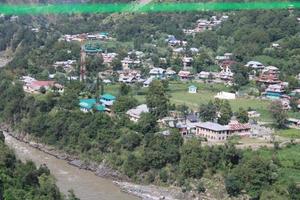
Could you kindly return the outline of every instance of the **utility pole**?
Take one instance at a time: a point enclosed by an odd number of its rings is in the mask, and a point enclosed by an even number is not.
[[[82,47],[81,50],[80,57],[81,55],[80,66],[80,81],[83,82],[86,78],[86,53],[84,49],[84,47]]]

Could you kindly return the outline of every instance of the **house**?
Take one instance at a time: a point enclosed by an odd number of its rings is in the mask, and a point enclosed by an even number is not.
[[[198,74],[198,78],[201,79],[210,79],[208,78],[214,79],[215,78],[215,74],[211,72],[202,71]]]
[[[113,104],[116,99],[116,97],[110,94],[106,93],[107,94],[103,94],[100,98],[100,102],[104,105],[108,107],[112,106]]]
[[[68,60],[66,61],[56,61],[53,65],[53,66],[57,71],[57,68],[61,67],[65,72],[69,73],[74,70],[74,68],[76,64],[76,60]]]
[[[125,70],[118,72],[119,74],[119,80],[117,81],[124,83],[130,84],[138,82],[141,80],[141,75],[139,71],[135,70]]]
[[[81,111],[86,113],[87,112],[91,111],[93,108],[93,107],[96,103],[96,99],[80,99],[79,102],[80,109]]]
[[[229,130],[229,136],[236,135],[243,137],[249,137],[251,133],[251,128],[249,124],[242,124],[237,121],[233,120],[235,121],[231,121],[227,126]]]
[[[279,80],[279,76],[280,72],[278,68],[273,66],[267,66],[269,67],[265,67],[262,71],[260,75],[260,76],[257,81],[262,83],[269,84],[276,84],[282,82]]]
[[[106,109],[104,105],[99,104],[95,98],[91,98],[93,99],[80,99],[79,102],[80,110],[85,113],[90,112],[94,109],[95,110],[99,112],[104,112]]]
[[[251,130],[251,128],[249,124],[242,124],[236,121],[232,121],[227,125],[221,125],[217,123],[211,122],[198,123],[196,126],[196,135],[202,137],[206,138],[209,141],[224,141],[228,139],[230,137],[234,135],[242,136],[242,137],[246,136],[250,136]]]
[[[233,74],[231,70],[231,67],[237,62],[230,60],[224,60],[226,61],[222,61],[219,65],[221,69],[221,72],[219,74],[220,79],[225,80],[232,80],[233,78]]]
[[[287,119],[289,126],[291,126],[293,128],[298,128],[299,130],[300,126],[300,119],[293,118],[289,118]]]
[[[178,76],[181,78],[179,79],[183,81],[192,79],[192,76],[190,71],[185,71],[181,70],[183,71],[179,71]]]
[[[174,70],[168,69],[167,69],[165,74],[166,76],[166,78],[175,78],[176,76],[176,72]]]
[[[88,54],[95,54],[102,53],[103,50],[102,49],[99,43],[88,43],[83,46],[83,51]]]
[[[192,85],[188,87],[188,93],[194,94],[197,93],[197,87],[194,85]]]
[[[274,85],[269,85],[266,89],[264,93],[264,94],[267,98],[274,99],[280,99],[283,95],[285,92],[285,86],[282,84],[272,84]]]
[[[193,58],[191,57],[184,57],[182,58],[183,68],[185,70],[190,70],[192,67]]]
[[[217,96],[216,94],[215,98],[222,99],[231,100],[236,99],[236,94],[222,91],[222,92],[217,93]]]
[[[39,81],[35,80],[24,84],[23,88],[25,92],[32,93],[39,93],[41,89],[41,88],[45,88],[46,91],[50,90],[54,88],[59,92],[62,93],[64,88],[63,86],[59,84],[54,81]]]
[[[290,96],[293,96],[300,95],[300,88],[298,88],[293,90],[292,90],[290,94]]]
[[[140,118],[142,113],[148,113],[149,111],[149,110],[146,104],[141,104],[143,105],[140,105],[134,108],[127,111],[126,113],[131,121],[135,122],[139,122],[138,121]]]
[[[133,83],[137,82],[137,80],[135,76],[133,76],[121,74],[119,77],[118,81],[122,83],[132,84]]]
[[[103,83],[107,84],[111,84],[112,82],[112,81],[108,79],[105,79],[104,78]]]
[[[254,69],[262,69],[266,67],[261,63],[257,61],[250,61],[244,66]]]
[[[116,53],[102,53],[103,62],[104,64],[108,64],[112,63],[112,61],[119,55]]]
[[[272,47],[275,48],[281,48],[280,44],[276,43],[272,43]]]
[[[98,39],[109,39],[109,34],[106,32],[100,32],[98,36],[97,35]]]
[[[130,57],[126,57],[122,60],[121,61],[123,69],[124,70],[137,66],[141,64],[141,61],[138,59],[131,59]]]
[[[233,53],[225,53],[224,55],[220,56],[216,56],[216,58],[215,58],[218,64],[219,63],[227,60],[231,60],[233,56]]]
[[[30,76],[23,76],[19,79],[25,84],[26,84],[30,83],[34,81],[36,81],[36,79]]]
[[[149,86],[154,79],[155,79],[155,77],[152,77],[148,78],[145,82],[144,80],[143,87],[149,87]]]
[[[177,123],[176,126],[176,127],[179,131],[179,133],[183,136],[189,135],[188,134],[188,129],[186,124],[181,123]]]
[[[195,54],[199,53],[199,49],[197,48],[192,47],[191,49],[190,47],[190,52],[194,54]]]
[[[182,52],[183,54],[185,50],[184,49],[184,48],[181,47],[173,49],[173,52],[175,56],[181,54]]]
[[[192,123],[198,123],[199,121],[199,120],[198,116],[193,113],[191,113],[187,115],[186,118],[187,122]]]
[[[90,40],[96,40],[97,38],[97,36],[92,34],[88,34],[90,35],[87,35],[87,39]]]
[[[188,43],[186,41],[178,40],[176,39],[174,35],[168,35],[166,40],[165,40],[169,45],[173,47],[178,45],[179,46],[184,46]]]
[[[203,123],[198,123],[196,126],[196,136],[199,136],[205,138],[209,141],[224,141],[227,139],[229,132],[229,128],[226,126],[221,125],[217,123],[211,122],[205,122]]]
[[[157,120],[158,123],[161,128],[165,128],[166,127],[171,128],[175,128],[178,121],[178,119],[177,118],[170,116],[166,116],[168,117],[165,117],[161,119]]]
[[[161,79],[165,77],[166,70],[161,68],[154,68],[150,70],[149,74],[151,77],[155,77],[156,78]]]
[[[254,111],[248,111],[248,117],[251,118],[258,118],[262,115],[256,111],[252,110]]]

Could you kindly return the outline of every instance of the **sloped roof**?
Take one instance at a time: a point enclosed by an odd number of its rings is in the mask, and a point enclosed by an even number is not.
[[[142,113],[148,113],[149,111],[149,110],[146,104],[142,104],[140,105],[135,108],[129,110],[125,113],[128,115],[139,118]]]
[[[103,99],[111,101],[116,100],[116,97],[108,93],[107,93],[103,95],[102,94],[101,99]]]
[[[96,99],[80,99],[80,101],[79,106],[83,108],[90,109],[96,104]]]
[[[197,126],[197,127],[201,127],[202,128],[211,130],[216,131],[224,131],[229,130],[229,128],[225,126],[221,125],[217,123],[211,122],[203,122],[205,123],[199,123]]]

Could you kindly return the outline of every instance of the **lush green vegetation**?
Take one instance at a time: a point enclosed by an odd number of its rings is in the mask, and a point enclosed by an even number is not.
[[[185,192],[191,189],[200,192],[204,191],[201,179],[204,175],[210,177],[216,174],[223,174],[228,194],[234,196],[242,194],[250,195],[254,199],[299,199],[299,160],[299,144],[282,149],[251,151],[238,150],[232,145],[203,147],[197,139],[184,142],[177,130],[170,130],[171,134],[167,136],[161,134],[156,120],[166,115],[169,109],[177,107],[169,104],[177,104],[184,115],[188,106],[194,110],[198,110],[202,104],[202,113],[207,113],[207,106],[213,110],[210,114],[215,115],[218,110],[224,115],[221,123],[226,123],[232,114],[239,112],[239,120],[244,120],[244,112],[250,107],[260,112],[262,121],[273,121],[277,114],[286,114],[276,108],[275,112],[269,113],[269,101],[246,98],[242,98],[222,103],[222,109],[215,103],[207,104],[220,91],[245,91],[253,89],[261,91],[262,87],[248,80],[247,72],[242,66],[249,60],[257,60],[266,65],[276,65],[281,71],[281,79],[290,83],[289,90],[300,86],[295,77],[300,71],[299,37],[300,27],[296,19],[300,13],[298,9],[291,13],[285,10],[270,10],[268,11],[246,11],[225,13],[231,17],[218,28],[198,33],[193,37],[185,35],[182,29],[194,28],[199,18],[209,18],[220,13],[209,12],[193,13],[168,13],[95,15],[24,16],[13,22],[9,21],[10,15],[0,19],[0,50],[5,50],[12,53],[13,58],[7,67],[8,71],[0,73],[0,119],[13,127],[36,137],[41,141],[86,159],[100,162],[105,160],[113,167],[138,182],[181,186]],[[181,58],[172,56],[172,51],[165,41],[166,36],[170,34],[175,35],[177,39],[187,40],[188,47],[197,47],[201,51],[194,57],[193,72],[220,70],[214,62],[215,56],[230,52],[234,52],[234,59],[238,62],[234,69],[234,88],[216,84],[170,82],[168,88],[158,83],[149,89],[140,88],[139,84],[127,89],[124,85],[109,85],[104,87],[106,91],[119,97],[113,108],[114,113],[111,117],[103,113],[92,113],[84,114],[78,110],[78,97],[97,97],[99,93],[99,86],[92,78],[96,73],[107,69],[101,58],[87,58],[88,79],[83,83],[66,81],[65,76],[57,80],[66,86],[64,94],[50,93],[43,95],[32,95],[24,94],[21,84],[15,78],[27,74],[43,80],[48,79],[48,74],[54,72],[52,65],[54,61],[72,59],[79,60],[80,43],[59,42],[58,38],[63,34],[106,31],[116,39],[100,43],[107,52],[115,52],[119,54],[113,69],[119,68],[120,60],[132,49],[143,51],[146,59],[150,59],[150,64],[164,68],[172,67],[176,72],[182,68]],[[151,113],[143,115],[138,123],[134,124],[123,113],[139,103],[148,103]],[[44,186],[35,175],[35,191],[29,193],[39,195]],[[198,86],[198,94],[188,94],[187,89],[190,84]],[[293,137],[297,134],[291,130],[283,130],[280,134]],[[138,66],[143,75],[147,75],[148,67]],[[39,32],[35,33],[30,29],[33,25],[39,27]],[[271,43],[279,43],[282,48],[271,48]],[[40,171],[30,164],[26,164],[30,170]],[[159,62],[161,57],[166,59],[166,63]],[[186,51],[185,55],[192,56],[192,52]],[[294,112],[289,116],[300,116]],[[79,75],[77,71],[70,75]],[[50,187],[55,188],[52,181]],[[28,190],[21,185],[22,190]],[[17,180],[24,180],[17,176]],[[53,189],[57,196],[57,189]]]
[[[1,132],[0,151],[0,199],[11,200],[27,199],[36,200],[61,200],[66,199],[59,191],[59,190],[55,184],[55,179],[50,174],[49,169],[45,166],[40,166],[38,169],[33,162],[29,162],[23,163],[21,161],[17,160],[14,154],[4,143],[4,137]],[[71,191],[68,200],[78,200]]]
[[[194,110],[198,110],[198,109],[201,104],[205,104],[210,101],[213,101],[216,94],[221,91],[230,91],[230,89],[220,84],[209,84],[192,82],[188,83],[176,82],[170,82],[169,86],[167,91],[170,97],[170,102],[179,105],[185,104]],[[235,100],[228,100],[234,112],[238,111],[240,107],[247,110],[250,108],[257,111],[262,114],[260,120],[267,121],[272,121],[272,118],[268,108],[270,104],[270,101],[266,100],[253,99],[249,98],[239,98]],[[148,88],[134,88],[133,93],[134,97],[139,100],[140,104],[145,102],[145,95]],[[105,86],[105,90],[113,94],[117,95],[120,85],[115,84],[113,85],[109,85]],[[198,87],[198,93],[192,94],[188,93],[188,86],[192,84]]]
[[[299,140],[300,136],[300,130],[298,129],[286,128],[288,129],[282,129],[277,131],[276,134],[283,137],[292,138],[298,138]]]
[[[195,139],[184,142],[177,130],[172,130],[169,136],[161,134],[156,119],[165,113],[163,105],[168,100],[157,98],[166,94],[162,83],[157,82],[149,88],[152,98],[150,102],[153,110],[143,116],[136,125],[121,113],[112,116],[102,113],[92,113],[84,114],[77,109],[77,97],[84,86],[79,83],[73,83],[67,86],[65,94],[61,96],[49,93],[43,96],[29,96],[24,94],[22,88],[18,83],[13,84],[8,73],[1,73],[0,90],[4,92],[0,93],[0,115],[3,120],[18,129],[28,133],[44,142],[55,146],[73,154],[78,155],[87,160],[101,161],[105,160],[113,167],[138,182],[180,186],[184,190],[204,191],[201,180],[204,174],[209,177],[219,173],[224,175],[226,187],[229,194],[234,196],[240,194],[244,191],[253,198],[262,197],[266,195],[281,195],[287,197],[293,195],[298,195],[298,188],[287,173],[289,167],[296,177],[300,176],[297,167],[297,161],[290,161],[298,156],[294,156],[283,159],[283,155],[286,149],[274,151],[270,150],[262,150],[257,153],[249,150],[245,151],[236,149],[232,144],[221,146],[201,146],[201,140]],[[275,188],[285,188],[284,182],[293,185],[295,190],[282,193]],[[129,91],[127,87],[123,86],[119,94],[123,94],[120,98],[126,97]],[[295,150],[293,154],[299,154]],[[249,180],[246,185],[245,180]],[[288,161],[291,165],[287,166]],[[291,149],[299,147],[295,146]]]

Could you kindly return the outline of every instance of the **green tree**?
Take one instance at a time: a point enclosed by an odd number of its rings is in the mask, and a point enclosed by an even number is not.
[[[225,185],[227,193],[232,196],[236,196],[240,194],[242,189],[243,189],[243,186],[241,180],[237,177],[233,175],[228,175],[225,179]]]
[[[221,125],[226,125],[230,122],[231,118],[233,115],[233,113],[231,107],[229,103],[229,101],[223,101],[223,104],[222,102],[221,107],[219,113],[220,116],[218,118],[218,123],[223,124]]]
[[[249,119],[248,112],[244,109],[240,107],[238,111],[237,113],[236,111],[236,115],[235,113],[237,120],[241,123],[248,123]]]
[[[214,121],[217,117],[217,108],[212,101],[209,101],[208,104],[202,104],[199,109],[199,114],[202,121]]]
[[[118,97],[116,101],[115,101],[113,106],[113,110],[118,113],[121,112],[125,112],[132,108],[135,108],[133,107],[137,106],[138,102],[134,97],[128,96],[122,96]]]
[[[300,187],[293,181],[291,181],[288,186],[288,190],[289,196],[291,200],[299,200],[300,198]]]
[[[150,84],[146,97],[146,103],[148,107],[151,114],[157,119],[164,117],[168,114],[169,100],[164,87],[161,81],[155,80]]]
[[[204,172],[205,167],[204,164],[204,157],[203,153],[204,153],[201,147],[201,142],[198,140],[191,140],[193,141],[189,141],[182,146],[181,153],[180,166],[180,171],[184,177],[189,178],[201,178]]]
[[[122,64],[120,59],[118,58],[114,58],[112,61],[111,66],[112,66],[114,71],[122,70]]]
[[[150,113],[142,113],[137,126],[139,131],[144,134],[153,133],[157,132],[158,130],[158,126],[156,118]]]
[[[282,105],[280,101],[275,101],[277,102],[272,102],[272,103],[269,108],[269,110],[272,115],[272,116],[276,123],[276,126],[279,128],[284,128],[286,126],[287,118],[288,117],[286,111],[284,110]]]
[[[124,83],[122,83],[119,90],[119,95],[122,96],[129,95],[129,94],[131,91],[131,86]]]
[[[233,82],[236,89],[238,89],[242,87],[243,86],[247,85],[249,82],[249,70],[248,68],[244,66],[239,64],[235,64],[232,68],[232,72],[234,73],[233,78]]]

